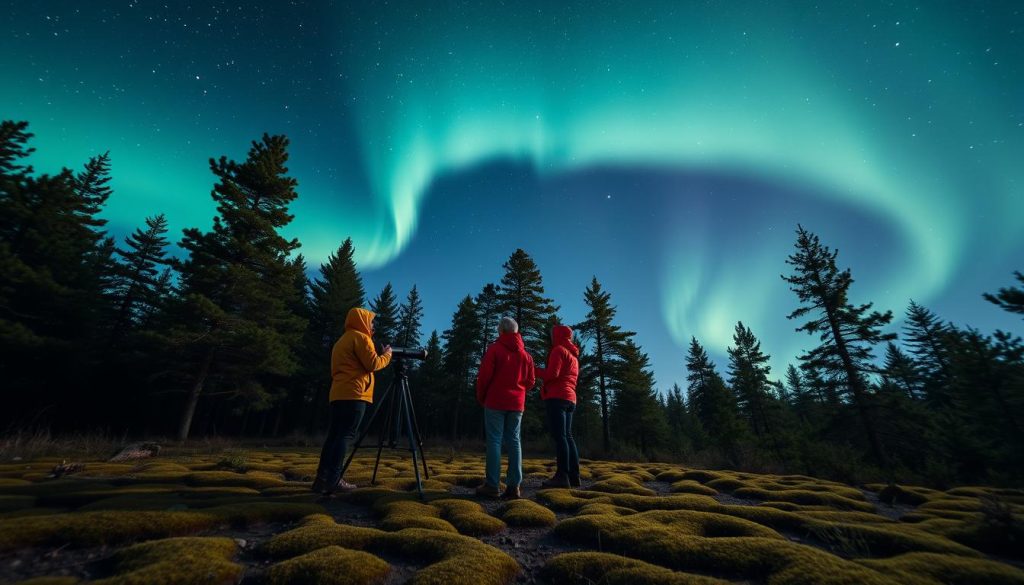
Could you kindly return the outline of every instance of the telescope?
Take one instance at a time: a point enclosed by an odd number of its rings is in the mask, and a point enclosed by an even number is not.
[[[404,359],[425,360],[427,356],[427,349],[422,348],[391,347],[393,359]]]

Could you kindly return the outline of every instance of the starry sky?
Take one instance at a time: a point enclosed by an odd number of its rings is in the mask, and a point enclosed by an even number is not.
[[[695,334],[721,366],[737,319],[750,326],[772,356],[773,378],[814,342],[785,318],[797,301],[780,277],[799,222],[840,251],[840,264],[854,270],[853,299],[901,314],[912,297],[957,324],[1021,332],[1021,322],[982,300],[980,294],[1011,283],[1011,271],[1024,269],[1024,6],[1017,2],[545,2],[202,2],[129,0],[84,2],[45,1],[4,3],[0,29],[0,116],[31,122],[37,170],[52,172],[110,150],[115,192],[105,213],[114,234],[128,233],[149,215],[166,212],[176,240],[182,228],[212,224],[210,156],[244,157],[250,141],[265,132],[287,134],[292,140],[291,172],[300,182],[291,234],[314,267],[350,235],[370,294],[391,280],[401,297],[416,283],[426,306],[425,328],[444,330],[459,298],[501,278],[501,263],[519,246],[534,256],[565,323],[585,316],[581,293],[595,274],[611,294],[623,323],[650,355],[660,389],[684,380],[684,347]]]

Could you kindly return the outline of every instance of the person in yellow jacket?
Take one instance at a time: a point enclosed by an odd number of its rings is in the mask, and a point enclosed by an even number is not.
[[[331,358],[332,383],[329,396],[330,406],[330,421],[328,433],[322,449],[316,478],[312,486],[313,491],[326,494],[338,491],[347,491],[357,487],[342,478],[341,468],[349,447],[368,405],[373,403],[374,372],[383,369],[391,362],[391,346],[385,346],[382,353],[378,354],[372,338],[374,313],[361,308],[351,308],[346,317],[344,333],[333,347]]]

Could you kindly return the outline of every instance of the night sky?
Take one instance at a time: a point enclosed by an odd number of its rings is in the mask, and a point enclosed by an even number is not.
[[[854,272],[853,299],[902,314],[910,297],[958,324],[1022,332],[1021,321],[985,302],[980,293],[1011,284],[1011,271],[1024,269],[1024,5],[1018,2],[508,2],[450,3],[162,2],[5,2],[0,23],[0,117],[31,122],[37,170],[54,171],[109,149],[116,190],[105,213],[114,234],[128,233],[149,215],[166,212],[176,241],[183,227],[211,225],[214,209],[207,158],[224,154],[239,159],[263,132],[288,134],[292,141],[291,173],[300,181],[292,234],[313,267],[350,235],[371,296],[390,280],[402,298],[414,282],[425,298],[425,330],[446,328],[459,298],[501,278],[501,263],[519,246],[534,256],[566,323],[583,319],[582,291],[596,274],[619,307],[619,318],[651,356],[660,389],[683,380],[685,344],[695,334],[721,365],[737,319],[751,327],[773,358],[773,377],[814,341],[785,318],[797,301],[781,278],[798,223],[819,234]]]

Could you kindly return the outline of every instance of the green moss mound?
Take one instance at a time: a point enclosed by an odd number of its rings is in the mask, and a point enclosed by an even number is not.
[[[724,519],[705,517],[721,515],[703,514],[691,517],[692,512],[677,511],[679,522],[667,523],[671,518],[658,518],[663,512],[649,512],[646,520],[638,521],[644,514],[620,517],[586,516],[569,519],[557,524],[555,534],[570,542],[590,546],[662,566],[671,570],[725,573],[732,577],[771,583],[814,584],[837,584],[850,585],[854,583],[896,585],[894,581],[872,570],[815,548],[790,542],[775,533],[773,537],[732,535],[747,532],[756,534],[769,529],[752,523],[736,524]]]
[[[411,582],[418,585],[464,584],[469,585],[505,585],[518,573],[519,567],[515,560],[503,552],[474,538],[455,533],[419,528],[409,528],[394,532],[337,524],[329,516],[318,515],[305,518],[300,527],[273,537],[263,548],[263,552],[271,557],[284,558],[300,555],[333,545],[345,548],[416,558],[428,565],[416,573]]]
[[[596,498],[610,504],[610,499],[602,494],[565,489],[546,489],[538,492],[536,496],[538,500],[550,509],[561,512],[575,512]]]
[[[805,524],[808,532],[846,556],[861,557],[888,557],[910,552],[930,552],[972,557],[980,556],[977,551],[944,537],[926,532],[911,526],[896,524],[861,524],[820,521],[812,521]]]
[[[750,498],[762,500],[779,501],[810,505],[821,505],[846,510],[854,510],[868,512],[874,511],[874,507],[868,502],[856,500],[829,492],[819,492],[807,490],[783,490],[773,491],[750,487],[743,487],[732,492],[738,497]]]
[[[698,536],[711,538],[747,536],[783,540],[782,536],[774,530],[753,522],[730,516],[704,512],[683,510],[659,511],[644,512],[626,516],[613,516],[591,515],[567,519],[558,524],[555,533],[574,541],[586,540],[588,531],[591,535],[615,532],[623,535],[623,539],[650,540],[662,539],[668,541],[684,535]]]
[[[591,585],[597,583],[608,585],[723,585],[730,582],[699,575],[675,572],[668,569],[626,557],[606,553],[588,552],[578,552],[559,555],[549,560],[542,570],[541,575],[551,583],[564,583],[572,585]]]
[[[590,489],[594,491],[613,493],[627,493],[631,494],[651,496],[655,495],[654,491],[641,485],[638,481],[631,476],[627,475],[615,475],[591,484]]]
[[[1024,571],[996,562],[984,559],[967,558],[931,553],[912,553],[886,559],[865,559],[857,561],[861,564],[893,578],[898,582],[910,585],[974,585],[983,583],[990,585],[1024,585]]]
[[[460,534],[475,536],[491,535],[506,529],[506,523],[501,519],[488,515],[479,504],[472,501],[457,499],[442,499],[433,501],[429,504],[440,511],[441,517],[455,527]]]
[[[362,550],[368,547],[385,533],[379,529],[338,524],[329,516],[322,514],[305,517],[297,528],[276,535],[263,545],[261,553],[273,558],[282,559],[292,557],[333,545],[344,548]]]
[[[895,484],[891,484],[884,487],[878,491],[879,500],[887,504],[892,505],[900,504],[917,506],[928,501],[927,496],[918,491],[902,487]]]
[[[680,480],[672,483],[670,487],[670,490],[675,493],[686,493],[711,496],[717,495],[718,493],[717,489],[709,487],[692,480]]]
[[[440,510],[430,505],[413,501],[401,500],[387,503],[381,506],[376,506],[385,514],[380,524],[384,530],[395,531],[407,528],[423,528],[447,532],[458,532],[454,525],[440,518]]]
[[[720,478],[710,480],[706,482],[707,486],[717,491],[732,492],[743,487],[747,487],[747,483],[736,478],[732,477],[718,477]],[[689,481],[693,481],[691,478]]]
[[[391,553],[421,559],[429,564],[415,574],[410,585],[506,585],[519,573],[519,567],[514,559],[502,551],[473,538],[460,535],[414,528],[386,535],[375,545]]]
[[[0,531],[0,551],[43,545],[68,545],[74,547],[96,546],[121,543],[126,541],[158,538],[195,533],[209,528],[218,521],[207,514],[186,512],[120,511],[57,514],[41,516],[26,516],[6,520],[4,529]]]
[[[384,582],[391,571],[388,563],[369,553],[346,549],[333,545],[272,565],[268,570],[265,581],[270,585],[312,584],[321,585],[370,585]]]
[[[556,515],[549,509],[530,500],[515,500],[502,505],[497,511],[497,516],[509,525],[519,527],[544,527],[553,526],[556,522]]]
[[[167,511],[121,510],[77,512],[43,515],[28,515],[7,519],[0,535],[0,551],[35,546],[56,544],[77,547],[108,545],[132,541],[194,534],[201,531],[225,525],[240,527],[262,522],[295,520],[324,510],[321,506],[307,504],[264,502],[251,502],[206,508],[199,511]]]
[[[679,469],[670,469],[659,472],[654,478],[658,481],[672,483],[680,481],[685,478],[686,470],[681,468]]]
[[[236,552],[236,543],[230,538],[202,538],[193,537],[159,540],[134,545],[117,552],[111,561],[116,574],[111,577],[94,581],[94,585],[166,585],[229,584],[238,582],[244,570],[242,566],[230,561]]]

